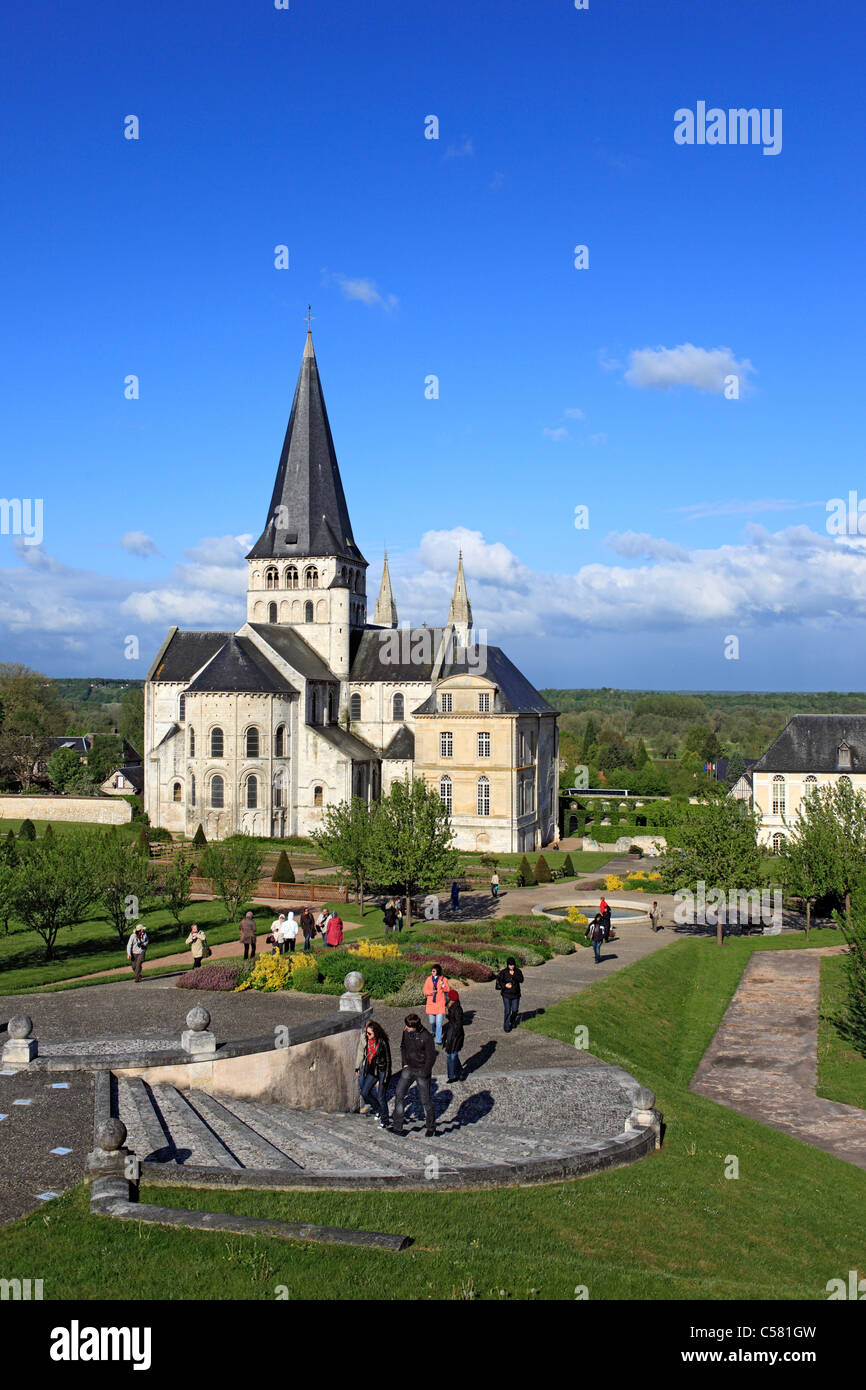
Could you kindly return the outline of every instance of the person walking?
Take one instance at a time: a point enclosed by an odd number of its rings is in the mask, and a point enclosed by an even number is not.
[[[323,908],[318,917],[315,924],[318,931],[320,931],[324,942],[326,939],[326,932],[327,924],[330,914],[328,910]]]
[[[450,904],[451,910],[455,912],[459,910],[459,895],[460,893],[458,881],[452,881],[450,897]]]
[[[396,929],[398,933],[402,931],[404,923],[404,913],[402,903],[400,899],[396,899],[394,904],[396,915]]]
[[[439,964],[434,964],[431,968],[431,973],[424,982],[423,991],[425,996],[427,1018],[431,1033],[435,1034],[436,1045],[442,1046],[443,1024],[447,1007],[450,986]]]
[[[500,882],[498,872],[494,869],[491,878],[490,887],[491,885],[491,893],[493,898],[498,898]]]
[[[463,1080],[463,1069],[459,1054],[463,1047],[465,1038],[463,1010],[456,990],[450,989],[448,995],[448,1005],[443,1037],[443,1042],[446,1058],[448,1080],[453,1083]]]
[[[661,913],[656,900],[653,900],[652,907],[649,914],[652,932],[656,932],[664,927],[661,926]]]
[[[381,1025],[371,1020],[366,1026],[361,1046],[361,1056],[357,1071],[363,1114],[372,1112],[372,1103],[374,1099],[379,1118],[379,1128],[386,1128],[389,1120],[387,1100],[387,1091],[392,1075],[392,1063],[389,1039]]]
[[[385,907],[383,914],[384,926],[387,934],[396,930],[397,914],[394,904],[393,899],[389,899]]]
[[[517,967],[515,957],[508,956],[505,968],[497,975],[495,988],[502,993],[504,1009],[504,1032],[508,1033],[517,1026],[522,983],[524,979],[523,974]]]
[[[285,954],[287,948],[290,953],[294,953],[296,940],[298,935],[299,927],[298,922],[294,915],[293,911],[289,910],[283,923],[281,930],[280,937],[281,953]]]
[[[604,941],[604,923],[601,914],[597,913],[593,919],[588,925],[584,936],[591,941],[595,955],[595,964],[600,963],[601,959],[601,948]]]
[[[606,942],[610,939],[612,930],[611,923],[611,909],[609,905],[603,899],[603,909],[601,913],[604,929],[604,941]]]
[[[315,920],[313,914],[309,905],[304,908],[299,922],[304,941],[304,951],[309,952],[311,948],[311,940],[315,930]]]
[[[271,923],[271,928],[266,938],[266,943],[274,945],[272,954],[280,954],[282,950],[282,931],[285,920],[285,914],[281,913],[278,918]]]
[[[404,1019],[404,1030],[401,1041],[401,1072],[397,1082],[392,1123],[392,1133],[401,1137],[404,1133],[404,1109],[406,1095],[411,1086],[415,1084],[424,1109],[427,1137],[436,1136],[435,1115],[431,1097],[430,1080],[436,1055],[434,1038],[422,1025],[418,1014],[410,1013]]]
[[[135,983],[141,982],[141,973],[149,943],[149,938],[143,925],[137,924],[128,940],[126,951],[128,959],[132,967]]]
[[[203,958],[210,954],[210,949],[208,945],[205,932],[198,928],[197,924],[192,924],[191,929],[185,944],[190,947],[194,969],[200,968]]]
[[[256,954],[256,943],[257,933],[252,911],[247,911],[240,925],[239,934],[244,950],[244,960],[249,959],[255,960]]]
[[[336,912],[332,912],[328,919],[326,927],[326,944],[329,949],[335,949],[342,945],[344,939],[343,924],[342,920]]]

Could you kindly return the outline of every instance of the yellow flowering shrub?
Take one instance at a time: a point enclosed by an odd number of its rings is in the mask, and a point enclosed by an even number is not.
[[[312,984],[316,983],[318,979],[318,964],[312,953],[303,953],[289,957],[290,970],[292,987],[302,992]]]
[[[268,992],[291,988],[291,969],[288,959],[270,954],[258,957],[251,973],[237,988],[236,992],[252,989]]]
[[[359,941],[357,945],[357,954],[363,957],[374,960],[397,960],[400,955],[398,942],[378,941],[373,942],[365,938]]]
[[[620,890],[624,887],[622,879],[618,875],[612,874],[608,874],[605,878],[605,889],[608,891],[615,891]]]
[[[579,907],[573,906],[568,908],[567,917],[570,924],[576,926],[583,926],[587,925],[588,919],[584,912]]]

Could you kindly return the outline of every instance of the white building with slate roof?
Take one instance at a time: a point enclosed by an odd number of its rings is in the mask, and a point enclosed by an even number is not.
[[[366,562],[354,540],[309,331],[265,528],[250,552],[246,623],[235,633],[170,630],[148,673],[145,689],[145,808],[152,824],[192,836],[200,822],[209,841],[238,832],[272,836],[308,835],[322,824],[325,808],[352,796],[375,799],[397,778],[422,775],[449,807],[459,848],[504,851],[537,849],[556,837],[558,760],[557,714],[499,649],[473,641],[472,616],[461,557],[448,619],[443,627],[400,628],[386,559],[372,623],[367,617]]]
[[[752,800],[754,809],[760,812],[759,840],[777,853],[791,832],[801,800],[814,790],[845,779],[857,790],[866,791],[866,715],[808,714],[793,717],[779,736],[752,768]]]

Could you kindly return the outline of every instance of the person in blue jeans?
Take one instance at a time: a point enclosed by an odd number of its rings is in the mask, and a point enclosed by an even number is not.
[[[595,963],[601,963],[601,950],[605,937],[605,927],[604,920],[601,914],[597,913],[587,928],[585,935],[591,942],[593,947],[595,958]]]
[[[362,1111],[374,1107],[379,1111],[379,1128],[386,1128],[388,1121],[387,1092],[392,1073],[392,1066],[389,1039],[383,1028],[376,1022],[370,1021],[366,1025],[358,1074]]]
[[[448,1006],[443,1036],[443,1043],[446,1056],[448,1081],[452,1083],[463,1080],[463,1070],[459,1053],[464,1044],[464,1017],[457,990],[451,989],[448,994]]]
[[[517,1026],[520,1002],[521,988],[524,978],[522,973],[517,967],[515,957],[508,957],[506,966],[498,975],[496,981],[496,990],[502,993],[504,1009],[504,1032],[508,1033]]]

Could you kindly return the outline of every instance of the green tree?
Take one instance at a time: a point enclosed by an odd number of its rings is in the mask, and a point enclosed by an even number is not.
[[[734,750],[729,760],[726,781],[729,788],[733,788],[738,780],[746,772],[746,763],[744,758],[738,750]]]
[[[142,823],[136,842],[136,850],[142,857],[150,859],[150,838],[147,826]]]
[[[582,763],[587,764],[590,760],[590,753],[598,741],[598,730],[594,720],[590,714],[585,727],[581,750]]]
[[[35,841],[36,837],[36,832],[33,822],[29,818],[25,818],[22,823],[19,829],[18,836],[19,840],[26,841]]]
[[[755,890],[761,887],[761,856],[757,838],[760,817],[743,803],[726,797],[707,801],[700,807],[701,814],[687,821],[678,832],[678,846],[668,850],[662,870],[660,889],[665,892],[683,890],[696,891],[698,883],[703,882],[707,889],[718,889],[727,895],[734,890]],[[723,939],[724,914],[719,910],[717,925],[717,940],[720,945]]]
[[[124,738],[141,754],[144,750],[144,688],[138,685],[127,688],[121,697],[121,708],[118,724],[118,733]]]
[[[191,882],[194,871],[194,865],[191,857],[181,848],[173,854],[168,861],[163,864],[159,873],[158,891],[179,928],[182,926],[181,915],[192,903]],[[140,862],[140,856],[136,855]]]
[[[195,847],[199,849],[206,847],[208,843],[201,823],[199,823],[192,842]]]
[[[517,870],[517,877],[521,882],[521,886],[529,886],[534,884],[533,871],[526,855],[524,854],[519,862]]]
[[[427,785],[423,779],[417,778],[411,782],[401,780],[393,783],[388,794],[372,808],[373,844],[369,870],[370,880],[389,888],[399,889],[405,897],[405,920],[407,928],[411,923],[411,897],[413,893],[432,890],[457,872],[458,856],[452,845],[453,835],[449,814],[436,789]]]
[[[809,901],[833,893],[844,903],[846,923],[851,926],[851,894],[861,875],[866,857],[866,795],[854,790],[850,781],[840,779],[834,784],[826,784],[801,800],[795,818],[788,826],[789,834],[781,849],[789,890]]]
[[[349,802],[343,802],[327,807],[322,828],[311,837],[322,855],[343,869],[357,894],[362,916],[364,911],[364,885],[370,882],[374,864],[379,863],[374,826],[375,815],[364,800],[356,797]]]
[[[200,872],[212,883],[214,891],[224,904],[229,920],[237,918],[242,905],[246,904],[259,880],[263,856],[263,852],[254,839],[245,835],[238,835],[223,843],[208,845],[201,857]]]
[[[81,766],[78,753],[74,748],[66,747],[59,747],[52,752],[46,763],[46,774],[53,789],[59,794],[65,794],[70,784],[79,772]]]
[[[92,744],[87,757],[87,771],[93,783],[98,786],[118,767],[123,765],[124,761],[122,738],[118,735],[101,733],[94,735]]]
[[[649,764],[650,760],[643,738],[640,738],[637,743],[633,759],[633,765],[636,770],[641,770]]]
[[[570,853],[567,853],[562,865],[562,873],[564,878],[572,878],[576,876],[576,871]]]
[[[55,683],[51,678],[19,663],[0,663],[0,701],[3,711],[3,734],[26,734],[36,737],[58,735],[64,732],[68,711]]]
[[[12,901],[16,870],[20,861],[14,838],[10,829],[9,835],[0,841],[0,917],[3,921],[4,927],[4,934],[8,935],[10,918],[12,914]]]
[[[841,1012],[832,1020],[841,1036],[855,1048],[862,1056],[866,1057],[866,875],[860,874],[852,886],[850,915],[847,920],[839,922],[849,948],[845,956],[846,999]]]
[[[79,923],[96,898],[96,883],[92,868],[93,835],[63,835],[29,845],[16,872],[12,893],[12,905],[16,916],[27,928],[36,932],[45,943],[45,960],[53,960],[57,936],[62,929]]]
[[[294,872],[285,850],[281,850],[277,860],[271,877],[273,882],[280,883],[293,883],[296,881]]]
[[[544,856],[540,854],[537,859],[534,871],[535,882],[539,884],[552,882],[550,869]]]
[[[154,887],[153,871],[148,861],[142,857],[137,848],[115,830],[95,836],[91,858],[96,900],[104,910],[122,943],[143,912]]]

